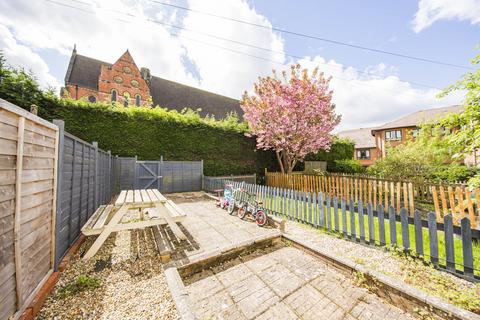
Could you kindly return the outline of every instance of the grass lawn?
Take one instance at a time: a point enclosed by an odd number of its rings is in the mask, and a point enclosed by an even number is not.
[[[461,239],[454,235],[454,255],[457,270],[463,271],[463,256]],[[309,208],[306,202],[297,202],[298,206],[299,215],[298,219],[303,222],[310,221],[313,214],[313,205]],[[291,200],[286,201],[282,201],[283,198],[276,198],[278,214],[288,219],[287,214],[288,205],[290,205],[290,211],[292,216],[295,201]],[[445,236],[443,231],[437,231],[438,240],[439,262],[442,266],[446,266],[445,241]],[[480,276],[480,242],[474,242],[472,243],[475,274]],[[426,262],[430,260],[430,245],[428,232],[428,228],[422,228],[423,249]],[[410,249],[412,254],[416,255],[416,244],[415,233],[413,224],[409,224],[409,231]],[[401,222],[397,221],[395,226],[397,246],[403,249],[403,243],[401,226]],[[387,247],[391,245],[390,223],[387,217],[385,219],[385,235]],[[379,226],[378,217],[373,216],[374,225],[375,244],[380,245],[379,238]],[[347,206],[346,216],[347,236],[351,236],[351,220],[350,213]],[[364,214],[364,230],[366,243],[370,237],[368,227],[368,216]],[[342,212],[339,203],[338,216],[339,233],[343,233],[343,223]],[[355,223],[356,237],[359,241],[360,235],[359,215],[355,212]],[[269,209],[273,209],[273,202],[274,198],[263,199],[264,207]],[[329,216],[331,223],[331,231],[335,232],[334,213],[333,204]],[[327,225],[327,220],[324,224]]]

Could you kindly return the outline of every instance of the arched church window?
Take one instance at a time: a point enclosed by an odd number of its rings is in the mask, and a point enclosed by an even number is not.
[[[113,89],[111,92],[111,100],[112,102],[116,102],[117,100],[117,91]]]
[[[135,97],[135,104],[136,106],[140,106],[141,102],[141,96],[137,94]]]
[[[123,97],[124,95],[124,106],[127,107],[128,107],[128,106],[130,102],[130,94],[128,92],[124,92]]]

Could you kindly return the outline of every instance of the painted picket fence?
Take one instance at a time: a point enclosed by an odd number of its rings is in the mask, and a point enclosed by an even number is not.
[[[426,183],[414,183],[406,181],[395,181],[366,176],[360,176],[330,173],[326,175],[287,174],[276,172],[266,172],[266,184],[271,187],[284,188],[316,193],[320,192],[341,198],[352,199],[356,202],[371,203],[375,208],[379,203],[385,207],[393,206],[398,213],[402,207],[407,209],[409,216],[413,217],[415,210],[435,212],[437,221],[441,222],[444,216],[451,214],[453,218],[453,223],[459,226],[461,218],[468,216],[474,229],[478,226],[477,220],[480,216],[480,187],[472,191],[463,184],[452,184],[448,185],[442,184],[435,185]]]
[[[402,208],[398,211],[392,206],[384,207],[381,203],[376,206],[369,202],[355,201],[352,197],[348,200],[320,192],[305,192],[297,190],[278,188],[225,180],[223,184],[232,184],[234,189],[243,189],[256,196],[268,214],[278,216],[336,233],[352,241],[370,245],[394,247],[433,264],[433,265],[471,280],[480,275],[480,271],[474,268],[473,241],[479,238],[478,230],[472,230],[470,221],[468,217],[461,218],[459,227],[454,225],[452,215],[448,214],[443,217],[442,221],[438,221],[435,213],[430,211],[425,218],[417,209],[411,218],[406,208]],[[460,242],[462,248],[455,250],[455,241]],[[441,248],[438,243],[444,243]]]

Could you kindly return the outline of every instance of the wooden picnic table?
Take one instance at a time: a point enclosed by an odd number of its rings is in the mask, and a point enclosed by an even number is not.
[[[83,227],[81,231],[85,236],[98,235],[98,237],[86,253],[83,258],[85,260],[93,257],[104,242],[112,232],[126,230],[139,229],[159,225],[168,225],[174,234],[181,240],[185,240],[186,236],[181,230],[176,223],[181,222],[185,219],[186,215],[173,201],[167,199],[156,189],[148,189],[144,190],[122,190],[116,200],[114,204],[100,206]]]

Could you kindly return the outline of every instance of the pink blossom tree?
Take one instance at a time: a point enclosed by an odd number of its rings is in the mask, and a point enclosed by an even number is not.
[[[291,65],[290,75],[283,71],[280,80],[274,69],[272,77],[259,77],[258,83],[254,84],[254,94],[250,95],[245,91],[241,101],[241,105],[244,112],[244,118],[248,123],[251,134],[256,136],[257,144],[257,149],[274,149],[282,172],[290,173],[298,161],[302,161],[307,154],[317,152],[321,149],[329,150],[332,142],[331,132],[340,123],[340,116],[335,114],[335,106],[331,103],[333,93],[329,88],[329,80],[316,68],[310,75],[306,69],[302,70],[300,64]]]

